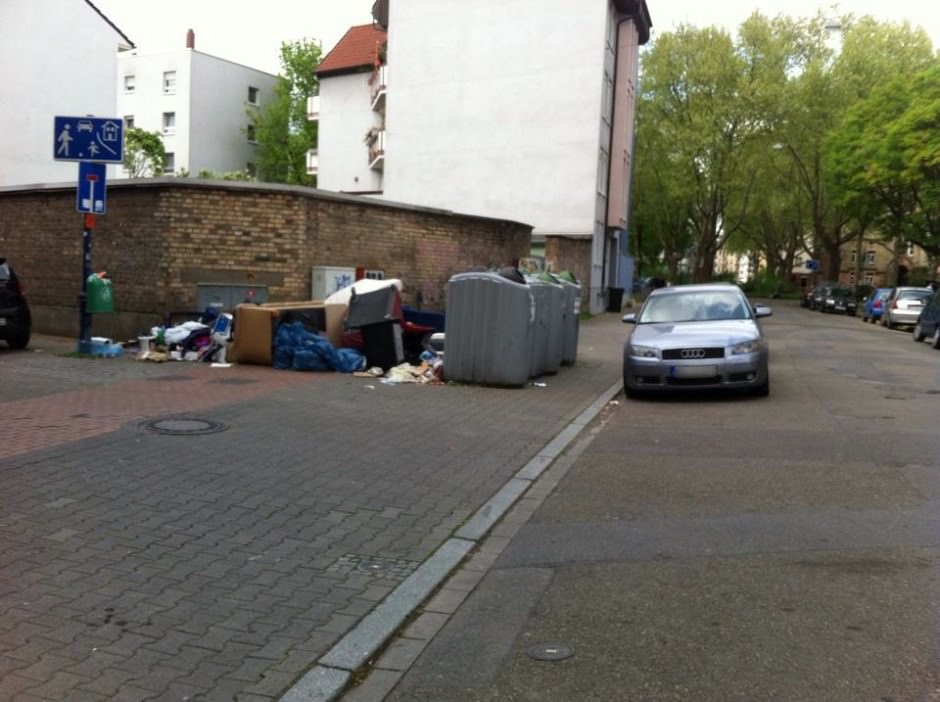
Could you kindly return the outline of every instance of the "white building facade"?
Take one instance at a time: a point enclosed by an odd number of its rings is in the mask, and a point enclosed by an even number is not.
[[[253,172],[258,147],[251,129],[250,112],[261,108],[273,99],[276,76],[194,50],[195,38],[191,30],[187,35],[186,48],[176,51],[154,53],[124,52],[118,56],[116,81],[117,115],[125,120],[125,128],[134,127],[161,134],[167,155],[164,174],[186,172],[196,177],[200,172],[225,173],[237,171]]]
[[[0,93],[0,109],[3,115],[3,127],[0,131],[0,186],[78,181],[77,163],[54,161],[54,116],[90,116],[115,117],[115,58],[118,52],[131,48],[133,43],[89,2],[81,0],[2,0],[0,4],[0,25],[5,29],[0,48],[0,66],[4,68],[3,89]]]
[[[587,300],[592,313],[604,309],[608,287],[623,287],[627,219],[639,46],[648,40],[651,23],[644,0],[429,0],[390,0],[376,4],[388,21],[387,65],[382,80],[364,72],[338,76],[320,75],[319,186],[350,192],[376,192],[390,200],[533,224],[535,243],[558,237],[590,242]],[[378,161],[351,153],[354,133],[359,132],[359,155],[366,132],[374,127],[382,158]],[[375,85],[381,85],[381,101],[374,100]]]

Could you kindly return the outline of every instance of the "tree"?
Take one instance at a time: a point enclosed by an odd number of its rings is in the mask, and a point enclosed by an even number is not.
[[[261,181],[315,186],[316,178],[307,174],[306,165],[307,152],[317,146],[317,122],[307,119],[307,99],[318,93],[318,83],[315,73],[321,59],[321,46],[313,41],[304,39],[294,42],[284,42],[281,46],[281,63],[283,71],[276,82],[274,100],[261,109],[249,112],[255,137],[259,145],[258,158],[258,176]]]
[[[148,132],[142,129],[133,127],[125,130],[124,157],[124,166],[130,178],[136,178],[153,177],[162,174],[166,160],[166,153],[160,132]]]

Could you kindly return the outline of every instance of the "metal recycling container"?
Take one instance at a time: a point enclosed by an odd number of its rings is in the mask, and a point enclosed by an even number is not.
[[[581,287],[573,275],[567,272],[563,272],[553,277],[562,285],[564,291],[563,332],[563,342],[562,365],[571,365],[575,363],[577,356],[581,303]]]
[[[490,385],[516,387],[524,386],[529,376],[532,334],[535,316],[535,303],[530,286],[491,272],[468,272],[452,276],[448,282],[445,326],[444,377],[449,380]]]
[[[547,274],[527,278],[527,282],[532,291],[535,302],[535,319],[533,339],[530,357],[530,376],[535,377],[545,374],[557,373],[562,362],[563,344],[563,301],[564,293],[561,285],[553,281]]]

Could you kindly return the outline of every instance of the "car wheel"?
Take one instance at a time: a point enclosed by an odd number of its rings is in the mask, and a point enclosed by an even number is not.
[[[30,338],[30,329],[26,328],[25,330],[8,338],[7,341],[8,345],[13,349],[24,349],[28,345]]]
[[[624,381],[624,394],[626,398],[635,400],[642,398],[642,392],[636,389],[632,388]]]
[[[915,325],[913,331],[913,340],[918,343],[922,342],[925,338],[924,334],[919,323]]]
[[[939,324],[934,334],[931,344],[934,349],[940,350],[940,326]]]
[[[752,395],[759,397],[765,397],[769,396],[770,392],[770,386],[769,377],[764,380],[764,382],[758,386],[754,386],[751,390]]]

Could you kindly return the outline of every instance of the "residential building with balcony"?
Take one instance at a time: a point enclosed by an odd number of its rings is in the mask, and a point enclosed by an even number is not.
[[[369,24],[351,27],[337,44],[322,60],[317,71],[321,95],[311,98],[309,112],[312,118],[319,119],[317,159],[317,185],[323,189],[358,194],[382,195],[385,147],[384,112],[388,69],[383,59],[387,36],[386,31],[377,25]]]
[[[134,50],[119,54],[117,62],[117,116],[124,118],[126,128],[134,127],[161,134],[167,156],[164,173],[171,174],[186,171],[195,176],[204,171],[219,173],[242,171],[254,172],[257,150],[249,112],[260,109],[273,99],[277,76],[197,51],[194,33],[188,30],[185,48],[177,51],[146,53]]]
[[[115,117],[115,55],[134,47],[133,42],[88,0],[3,0],[0,4],[0,25],[5,28],[4,39],[0,46],[0,66],[4,67],[2,102],[4,127],[0,132],[0,186],[71,182],[77,182],[79,169],[75,162],[54,161],[54,116],[91,115],[105,117]]]
[[[592,312],[603,310],[610,288],[629,288],[633,272],[626,248],[639,47],[648,40],[652,23],[644,0],[477,0],[378,0],[373,8],[376,25],[353,27],[324,59],[317,73],[320,81],[318,179],[321,188],[351,193],[371,193],[394,201],[533,224],[533,254],[543,256],[549,268],[572,270],[581,281],[583,298]],[[387,50],[381,55],[383,30],[387,31]]]

